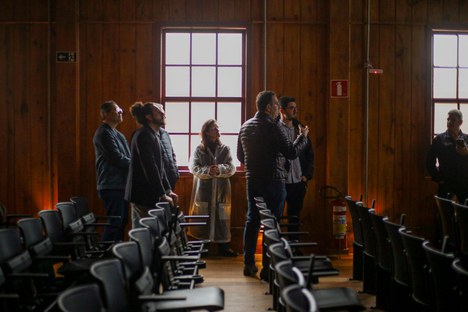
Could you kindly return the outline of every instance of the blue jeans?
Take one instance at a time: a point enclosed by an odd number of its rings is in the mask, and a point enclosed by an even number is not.
[[[268,184],[260,183],[247,178],[247,196],[248,202],[247,219],[244,231],[244,265],[253,265],[255,262],[255,253],[257,242],[258,233],[260,228],[260,216],[255,202],[254,197],[260,196],[264,198],[268,209],[277,217],[281,216],[283,212],[284,203],[286,196],[285,182],[278,180],[269,182]]]
[[[99,197],[103,200],[105,204],[106,212],[107,216],[119,216],[121,219],[113,218],[108,219],[109,226],[106,226],[103,235],[103,241],[123,241],[125,228],[127,224],[128,218],[128,203],[124,199],[125,190],[115,190],[108,189],[98,191]]]

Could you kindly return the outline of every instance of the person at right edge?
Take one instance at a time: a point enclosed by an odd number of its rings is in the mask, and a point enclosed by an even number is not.
[[[255,265],[255,252],[260,224],[260,217],[254,198],[258,196],[264,198],[267,208],[277,217],[281,217],[286,195],[284,169],[278,160],[279,152],[288,159],[294,159],[306,148],[307,142],[308,127],[300,128],[301,132],[294,143],[290,142],[276,121],[279,113],[279,104],[276,94],[272,91],[261,91],[256,98],[257,112],[254,117],[246,121],[241,127],[238,139],[237,156],[240,162],[245,164],[247,197],[248,201],[247,214],[247,219],[244,230],[244,266],[243,275],[248,276],[255,276],[258,269]],[[263,268],[259,278],[268,280],[267,261],[264,250],[262,261]]]
[[[283,158],[285,170],[287,171],[286,188],[286,198],[288,223],[292,224],[288,228],[289,233],[299,231],[300,212],[302,209],[307,187],[307,182],[313,177],[314,169],[314,154],[312,144],[309,138],[307,138],[307,146],[295,159],[287,160]],[[300,127],[304,127],[297,119],[297,114],[298,108],[294,97],[283,96],[279,98],[280,108],[280,115],[279,124],[289,139],[292,143],[297,138],[300,132]],[[289,239],[299,239],[299,237],[292,235]]]
[[[443,133],[437,135],[434,139],[427,155],[426,164],[427,169],[433,181],[438,182],[438,196],[447,198],[455,195],[460,203],[464,204],[468,196],[468,150],[467,146],[468,140],[468,135],[463,133],[460,128],[463,122],[463,116],[461,110],[453,109],[448,112],[447,125],[447,130]]]

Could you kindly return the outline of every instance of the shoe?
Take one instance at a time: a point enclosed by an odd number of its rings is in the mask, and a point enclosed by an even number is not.
[[[269,277],[268,270],[264,268],[263,267],[260,273],[260,279],[263,281],[269,282]]]
[[[244,276],[255,276],[258,271],[258,268],[253,264],[249,265],[244,265],[244,269],[243,272]]]
[[[218,256],[225,257],[237,257],[238,255],[239,254],[235,251],[229,248],[230,249],[222,250],[218,251]]]

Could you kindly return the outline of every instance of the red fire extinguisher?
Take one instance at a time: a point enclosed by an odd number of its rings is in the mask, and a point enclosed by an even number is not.
[[[323,197],[329,199],[333,199],[330,203],[330,209],[332,216],[332,250],[340,253],[344,253],[348,250],[347,247],[346,232],[347,234],[347,205],[343,195],[336,187],[330,186],[325,186],[320,189],[320,191]],[[335,194],[333,195],[325,195],[327,190],[332,190]]]

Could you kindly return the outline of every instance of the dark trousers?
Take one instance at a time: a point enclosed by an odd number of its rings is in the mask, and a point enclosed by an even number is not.
[[[288,231],[292,232],[299,231],[299,227],[298,223],[300,222],[300,212],[303,206],[304,198],[306,192],[307,184],[304,182],[298,182],[300,183],[285,184],[286,188],[286,197],[287,209],[288,223],[292,223],[292,225],[288,226]],[[298,236],[294,236],[289,239],[298,239]]]
[[[124,199],[124,190],[99,190],[99,196],[104,202],[107,216],[119,216],[121,219],[113,218],[108,219],[109,226],[106,226],[103,235],[103,241],[124,241],[124,233],[128,220],[128,203]]]
[[[244,264],[249,265],[253,265],[255,262],[255,252],[260,225],[260,216],[254,197],[260,196],[264,198],[266,204],[268,209],[273,212],[274,215],[278,217],[282,215],[285,197],[286,197],[286,193],[284,181],[273,181],[267,184],[261,183],[247,179],[247,196],[248,202],[247,219],[244,230]]]

